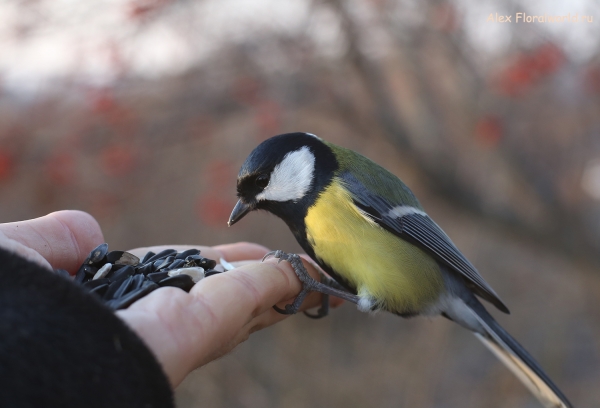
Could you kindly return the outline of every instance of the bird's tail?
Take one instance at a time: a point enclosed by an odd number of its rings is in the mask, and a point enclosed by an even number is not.
[[[517,376],[547,408],[572,408],[571,403],[545,373],[539,365],[519,343],[498,324],[479,301],[472,298],[467,307],[474,312],[476,318],[483,329],[475,331],[475,335]]]

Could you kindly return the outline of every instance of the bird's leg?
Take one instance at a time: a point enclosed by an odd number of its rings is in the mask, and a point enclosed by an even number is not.
[[[312,318],[320,318],[328,315],[329,305],[329,295],[338,297],[356,304],[360,300],[359,297],[348,292],[334,280],[320,273],[322,282],[318,282],[309,275],[300,258],[297,254],[289,254],[279,250],[268,252],[263,258],[263,261],[271,256],[278,259],[278,262],[285,260],[289,262],[298,278],[302,283],[302,289],[300,293],[292,303],[285,306],[285,310],[274,305],[276,311],[283,314],[293,314],[297,313],[304,299],[312,290],[324,294],[322,304],[316,315],[309,314],[305,312],[306,315]]]

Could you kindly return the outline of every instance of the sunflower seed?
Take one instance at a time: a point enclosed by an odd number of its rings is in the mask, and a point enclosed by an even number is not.
[[[140,263],[145,264],[148,262],[149,258],[154,257],[152,256],[157,255],[154,252],[150,251],[148,252],[147,252],[145,256],[144,256],[140,262]]]
[[[75,279],[77,280],[78,279],[78,275],[82,275],[80,283],[84,281],[86,277],[85,268],[86,264],[82,264],[78,270],[75,275]]]
[[[189,275],[175,275],[177,276],[168,277],[158,282],[158,285],[162,287],[169,286],[173,287],[177,287],[187,292],[195,285],[192,279]]]
[[[117,264],[134,266],[140,263],[140,259],[136,256],[128,252],[124,252],[122,256],[119,260],[120,261],[114,262]]]
[[[106,258],[108,262],[115,264],[126,265],[133,265],[131,266],[137,265],[140,261],[138,257],[128,252],[124,251],[112,251],[108,253]]]
[[[111,269],[113,265],[111,263],[107,263],[99,269],[93,277],[92,279],[95,280],[103,278],[105,278],[111,270]]]
[[[133,267],[129,265],[123,267],[115,272],[113,273],[109,273],[107,276],[111,281],[112,282],[121,280],[126,277],[133,275],[135,271]]]
[[[175,249],[166,249],[162,251],[153,256],[146,260],[146,262],[153,262],[173,254],[177,252]]]
[[[235,267],[230,263],[225,260],[226,259],[220,258],[220,264],[224,267],[225,271],[229,271],[236,268]]]
[[[107,254],[108,249],[108,245],[107,243],[103,243],[91,251],[88,257],[84,263],[88,264],[89,265],[97,264],[102,262]]]
[[[212,270],[205,271],[204,276],[207,277],[218,274],[222,273],[224,271],[220,271],[215,269],[210,269]]]
[[[104,301],[105,300],[109,300],[113,299],[115,293],[120,287],[124,281],[125,279],[122,280],[116,281],[111,282],[103,296]]]
[[[91,290],[95,288],[104,284],[108,284],[110,283],[109,279],[105,278],[100,279],[92,280],[83,283],[82,287]]]
[[[80,284],[83,283],[84,280],[86,276],[85,269],[84,271],[83,265],[78,271],[75,276],[74,281],[75,282]]]
[[[115,310],[123,309],[129,307],[131,304],[145,296],[159,287],[156,283],[147,281],[139,288],[131,292],[123,297],[119,299],[114,299],[107,302],[108,306]]]
[[[179,259],[175,258],[175,260],[167,267],[170,269],[176,269],[182,266],[185,262],[183,259]]]
[[[226,270],[222,265],[216,265],[215,261],[200,256],[200,249],[189,249],[178,253],[176,249],[166,249],[156,254],[151,251],[147,252],[140,263],[140,258],[126,251],[114,251],[108,252],[108,244],[102,244],[93,250],[83,263],[76,274],[74,280],[90,293],[94,293],[102,299],[104,303],[116,310],[127,307],[137,300],[161,286],[172,286],[188,291],[200,280],[205,277]],[[66,270],[56,270],[55,273],[65,277],[71,277]]]
[[[190,267],[187,268],[174,269],[168,272],[168,276],[187,275],[191,277],[194,283],[196,283],[204,278],[204,269],[200,267]]]
[[[141,287],[146,278],[143,274],[137,274],[139,275],[134,275],[132,278],[131,288],[129,290],[131,291],[136,290]]]
[[[100,285],[90,290],[89,293],[94,293],[99,296],[102,297],[106,292],[109,286],[110,285],[106,283],[101,285]]]
[[[199,255],[192,255],[185,258],[186,264],[192,266],[197,266],[202,267],[206,269],[213,269],[216,264],[216,262],[212,260],[203,257]]]
[[[118,299],[120,298],[128,292],[132,285],[134,277],[130,276],[125,279],[121,285],[116,291],[113,296],[114,299]]]
[[[154,272],[147,275],[148,276],[146,277],[155,282],[158,282],[168,277],[168,271],[162,271],[158,272]]]
[[[154,270],[152,262],[144,265],[138,265],[136,268],[136,273],[139,273],[144,275],[148,275],[148,274],[153,272]]]
[[[166,268],[173,262],[174,258],[173,256],[169,256],[161,261],[163,262],[161,263],[157,266],[156,267],[157,270],[165,269]],[[158,260],[157,262],[159,262]],[[156,266],[156,263],[155,264]]]
[[[200,254],[200,250],[192,248],[185,251],[183,251],[176,256],[175,259],[187,259],[185,258],[191,255],[198,255]]]
[[[203,267],[205,269],[211,269],[215,267],[216,265],[216,261],[210,259],[204,258],[201,262],[199,266]]]
[[[82,267],[87,275],[90,276],[94,276],[96,273],[98,269],[98,268],[95,267],[90,265],[83,265]]]
[[[199,262],[199,261],[204,258],[198,254],[194,255],[190,255],[185,258],[185,261],[188,263],[192,263]]]

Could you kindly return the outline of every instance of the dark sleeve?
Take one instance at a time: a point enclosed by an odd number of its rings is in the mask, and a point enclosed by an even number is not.
[[[113,312],[72,282],[10,252],[0,248],[0,400],[2,406],[18,408],[25,407],[174,407],[173,394],[165,374],[156,359],[140,338],[121,321]]]

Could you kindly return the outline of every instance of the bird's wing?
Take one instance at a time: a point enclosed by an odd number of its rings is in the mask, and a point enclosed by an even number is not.
[[[356,206],[367,216],[383,228],[400,237],[420,247],[430,253],[434,258],[454,271],[459,273],[466,278],[467,286],[478,295],[494,304],[500,310],[509,314],[508,309],[496,293],[477,271],[475,267],[466,259],[440,227],[424,212],[415,206],[390,202],[385,198],[371,192],[376,190],[368,188],[360,181],[350,173],[343,173],[341,178],[346,187],[350,192]],[[382,190],[380,185],[377,190]],[[417,206],[421,206],[415,201]]]

